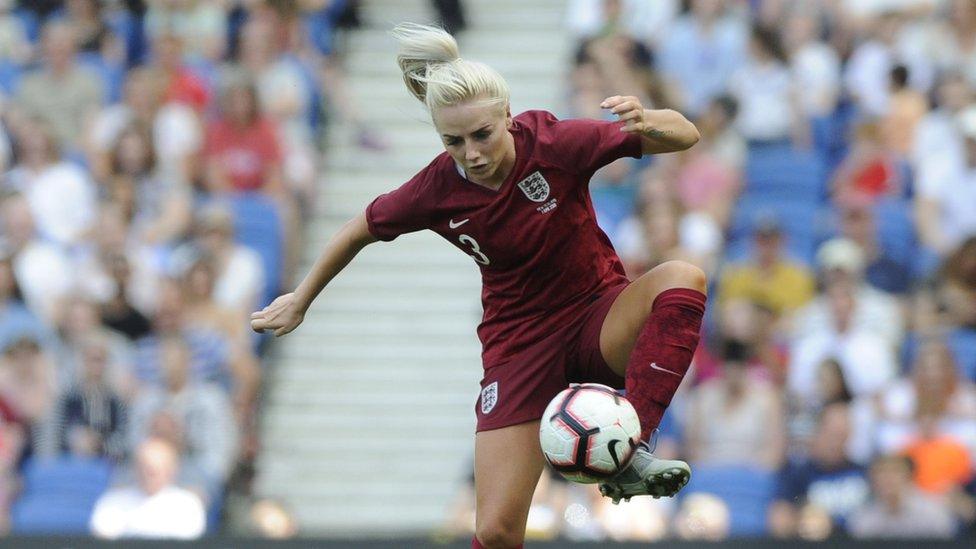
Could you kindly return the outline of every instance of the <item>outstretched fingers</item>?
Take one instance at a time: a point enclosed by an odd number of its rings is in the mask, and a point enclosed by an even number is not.
[[[639,99],[633,96],[612,96],[605,99],[601,104],[601,108],[608,109],[618,117],[618,121],[625,122],[620,131],[631,132],[641,132],[645,129],[644,118],[644,109]]]

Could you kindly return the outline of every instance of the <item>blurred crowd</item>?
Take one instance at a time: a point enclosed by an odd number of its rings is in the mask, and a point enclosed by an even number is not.
[[[258,444],[255,422],[261,388],[263,339],[248,330],[249,315],[294,280],[303,222],[312,211],[326,114],[338,116],[355,129],[360,147],[383,146],[358,120],[343,91],[334,35],[340,25],[356,25],[355,4],[341,0],[1,0],[0,7],[0,532],[92,532],[101,536],[197,536],[220,528],[222,514],[236,506],[270,519],[278,532],[294,532],[294,523],[274,501],[250,507],[249,485]]]
[[[567,27],[578,39],[567,88],[567,116],[608,118],[598,105],[607,95],[636,95],[649,107],[678,109],[697,124],[703,139],[687,152],[616,162],[597,173],[591,185],[595,210],[633,278],[667,259],[687,259],[705,268],[711,279],[708,316],[693,367],[657,435],[657,455],[688,460],[694,469],[691,483],[676,500],[637,499],[615,508],[593,488],[544,477],[529,517],[529,537],[632,540],[770,535],[782,538],[825,539],[831,536],[973,538],[976,530],[976,152],[976,4],[970,0],[738,0],[574,0],[568,3]],[[470,490],[460,497],[448,530],[468,531],[472,520]]]

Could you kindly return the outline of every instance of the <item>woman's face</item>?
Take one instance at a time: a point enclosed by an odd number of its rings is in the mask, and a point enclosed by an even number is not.
[[[435,127],[448,153],[463,168],[468,179],[476,183],[490,185],[500,185],[511,170],[515,161],[514,139],[508,131],[512,124],[512,119],[507,107],[503,108],[498,105],[487,104],[483,101],[476,99],[468,102],[435,109],[432,115]]]
[[[226,108],[226,115],[232,120],[242,123],[248,123],[255,116],[257,109],[256,99],[250,90],[242,87],[237,87],[228,93]]]
[[[955,379],[955,369],[951,355],[944,349],[935,345],[922,349],[914,366],[916,382],[918,385],[934,391],[950,391]]]
[[[129,174],[138,174],[145,170],[147,165],[149,149],[147,144],[142,137],[135,133],[128,133],[123,135],[118,144],[118,158],[122,171]]]

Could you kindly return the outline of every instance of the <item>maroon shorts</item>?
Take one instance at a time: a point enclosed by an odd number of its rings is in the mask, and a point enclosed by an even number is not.
[[[539,419],[552,398],[571,383],[595,382],[618,388],[624,388],[624,378],[613,372],[603,358],[599,345],[599,337],[603,323],[615,299],[627,285],[623,284],[594,297],[573,322],[558,329],[512,358],[496,365],[487,365],[481,384],[482,390],[475,406],[477,421],[476,431],[487,431]]]

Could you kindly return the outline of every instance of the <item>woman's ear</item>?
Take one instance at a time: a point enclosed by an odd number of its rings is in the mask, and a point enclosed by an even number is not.
[[[506,105],[506,128],[510,130],[513,125],[513,119],[511,114],[510,105]]]

